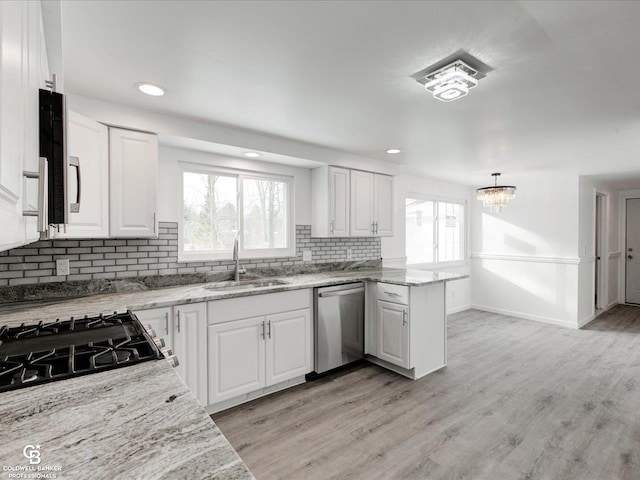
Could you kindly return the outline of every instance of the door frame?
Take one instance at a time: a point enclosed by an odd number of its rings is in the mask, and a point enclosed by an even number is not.
[[[607,304],[608,294],[608,268],[609,264],[608,260],[608,214],[607,216],[609,197],[607,194],[596,191],[594,201],[594,240],[596,240],[594,246],[595,261],[594,276],[594,289],[593,294],[597,299],[594,306],[598,310],[606,310],[608,306]]]
[[[626,208],[628,199],[640,199],[640,189],[620,191],[619,220],[619,243],[620,251],[616,252],[617,257],[619,264],[619,282],[618,295],[619,303],[626,304],[626,261],[624,261],[626,257],[626,224],[627,210]],[[637,306],[637,304],[627,304],[630,305]]]

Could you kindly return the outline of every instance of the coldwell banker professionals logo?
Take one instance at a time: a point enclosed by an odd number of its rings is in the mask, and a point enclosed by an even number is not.
[[[24,458],[28,459],[28,464],[6,465],[2,467],[2,474],[0,474],[0,479],[27,479],[31,480],[58,479],[63,467],[59,465],[41,465],[41,444],[29,444],[24,446],[22,451]]]
[[[41,460],[40,451],[41,446],[38,444],[36,445],[26,445],[23,450],[24,457],[28,459],[30,464],[35,465],[40,464]]]

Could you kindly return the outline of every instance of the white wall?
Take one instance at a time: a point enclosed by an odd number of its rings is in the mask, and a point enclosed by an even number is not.
[[[101,122],[111,125],[157,133],[169,137],[178,137],[269,153],[344,167],[367,170],[385,174],[394,175],[399,172],[396,164],[366,158],[307,143],[248,130],[232,128],[221,124],[209,123],[153,112],[93,98],[76,95],[67,95],[67,104],[70,109]]]
[[[179,162],[188,162],[235,169],[269,173],[294,177],[294,195],[295,225],[311,225],[311,203],[310,170],[307,169],[252,160],[227,157],[215,154],[161,145],[159,149],[159,193],[158,218],[162,221],[180,221],[179,214],[179,207],[181,200],[178,196],[179,184],[182,178]]]
[[[578,312],[579,230],[579,183],[577,176],[530,175],[526,177],[510,179],[517,187],[516,197],[500,214],[492,214],[478,202],[474,202],[471,211],[471,232],[472,246],[471,261],[472,285],[472,303],[475,308],[571,327],[577,327]]]
[[[406,267],[405,226],[405,199],[413,193],[437,197],[445,199],[465,200],[468,206],[473,200],[474,189],[466,186],[413,175],[407,173],[403,173],[395,177],[394,190],[394,237],[382,238],[382,254],[384,266],[402,268]],[[446,300],[447,314],[468,309],[471,304],[471,279],[464,279],[446,283],[447,296]],[[433,268],[437,270],[470,275],[470,267],[467,260],[467,265],[445,268],[439,267]],[[467,245],[469,245],[469,224],[467,215]]]

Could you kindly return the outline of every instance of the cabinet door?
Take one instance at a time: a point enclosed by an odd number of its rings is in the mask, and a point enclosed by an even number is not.
[[[265,386],[265,341],[264,337],[265,317],[258,317],[211,325],[208,328],[209,351],[208,355],[209,379],[209,404],[215,403],[257,390]]]
[[[266,386],[271,385],[309,373],[312,369],[311,326],[311,316],[310,309],[266,316],[266,334],[267,338],[266,349]]]
[[[156,237],[157,186],[158,168],[158,143],[156,135],[110,127],[109,132],[110,160],[110,233],[112,237]]]
[[[162,308],[142,310],[135,313],[136,316],[144,326],[150,325],[156,333],[156,336],[163,339],[167,347],[174,349],[173,340],[172,312],[170,307]]]
[[[41,9],[41,2],[28,2],[29,27],[28,50],[28,94],[26,114],[26,141],[24,171],[39,171],[39,88],[46,88],[46,81],[50,78],[46,48],[44,38]],[[38,210],[38,181],[33,179],[23,179],[23,210]],[[36,217],[25,217],[26,229],[26,244],[40,239]]]
[[[329,209],[330,213],[330,218],[329,235],[336,237],[347,237],[350,235],[349,226],[349,208],[350,170],[341,168],[329,167],[329,187],[330,191],[329,198],[330,205]]]
[[[378,344],[377,353],[377,357],[390,363],[406,368],[410,368],[409,357],[409,307],[382,301],[378,301],[377,308],[377,338]]]
[[[0,251],[25,243],[25,220],[22,214],[23,202],[23,173],[28,136],[26,127],[29,95],[28,70],[28,2],[0,2],[0,223],[3,232],[0,238]]]
[[[393,181],[393,177],[385,175],[376,174],[374,178],[375,216],[376,227],[375,232],[377,236],[393,236],[394,204]]]
[[[373,236],[374,209],[373,198],[374,188],[374,173],[352,170],[350,176],[351,180],[350,184],[350,209],[351,213],[350,217],[351,233],[352,236]]]
[[[179,365],[176,370],[178,374],[203,406],[208,404],[207,385],[207,335],[206,331],[207,325],[207,310],[205,302],[190,304],[182,305],[174,307],[174,325],[173,338],[174,352],[178,359]]]
[[[69,223],[65,232],[55,235],[61,238],[105,238],[109,236],[109,139],[107,127],[91,119],[69,110],[67,136],[68,154],[67,158],[68,212]]]

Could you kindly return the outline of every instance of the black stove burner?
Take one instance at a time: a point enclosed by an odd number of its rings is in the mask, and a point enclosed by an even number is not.
[[[0,328],[0,391],[23,387],[129,365],[148,360],[163,358],[161,353],[133,313],[128,312],[123,314],[119,314],[61,321],[9,328],[5,327]]]

